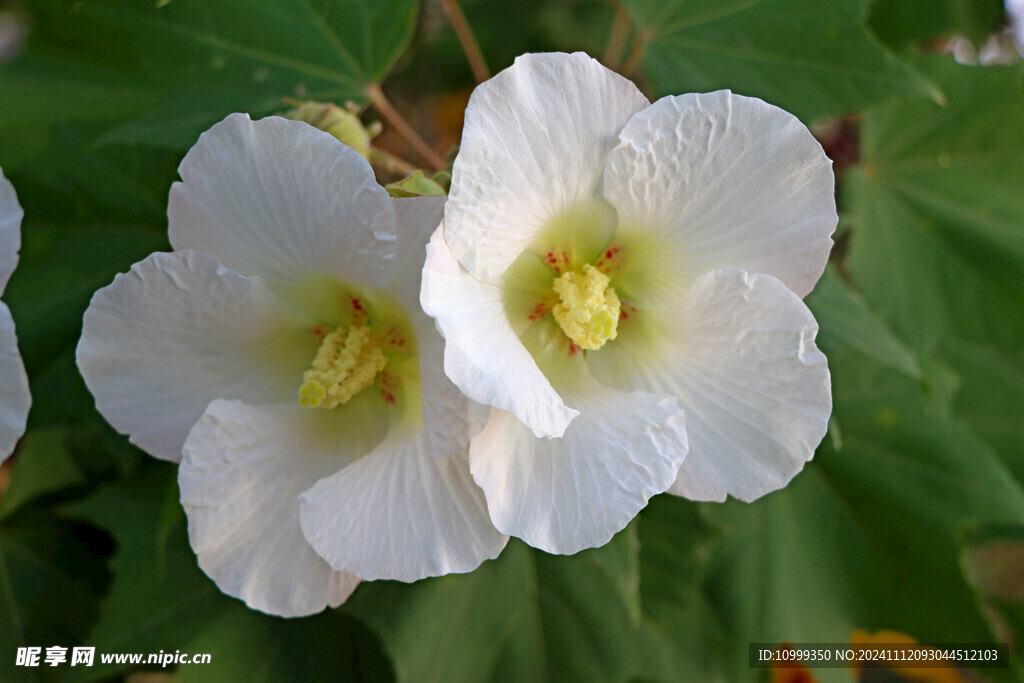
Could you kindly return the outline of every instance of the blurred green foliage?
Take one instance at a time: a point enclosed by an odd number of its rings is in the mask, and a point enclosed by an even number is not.
[[[366,104],[366,86],[381,83],[432,129],[458,125],[458,116],[429,100],[469,92],[472,78],[439,4],[433,0],[169,0],[19,0],[31,28],[25,52],[0,67],[0,162],[25,207],[22,258],[5,295],[15,318],[35,401],[27,434],[6,472],[11,482],[0,500],[0,680],[103,680],[125,676],[125,666],[15,668],[15,646],[87,644],[105,652],[210,651],[214,663],[170,670],[174,680],[701,680],[765,680],[746,664],[748,642],[847,641],[853,629],[895,629],[927,642],[1022,640],[1024,483],[1024,76],[1021,66],[961,66],[935,48],[953,33],[979,43],[1004,21],[1001,3],[991,0],[622,0],[527,0],[517,3],[465,0],[464,9],[494,70],[526,51],[584,49],[635,77],[651,96],[724,87],[788,108],[810,125],[827,116],[845,116],[840,139],[821,137],[836,159],[843,232],[826,275],[807,299],[821,326],[819,341],[830,362],[836,404],[830,431],[811,464],[789,487],[753,503],[699,504],[661,495],[607,546],[570,557],[549,556],[516,542],[474,573],[417,582],[364,584],[342,609],[291,621],[266,617],[221,594],[196,566],[179,504],[175,468],[142,455],[98,416],[72,361],[83,314],[92,292],[153,250],[166,249],[166,197],[179,160],[201,131],[234,110],[260,115],[285,110],[291,98]],[[991,681],[1024,676],[1024,659],[1017,648],[1014,670],[987,670]],[[820,671],[821,680],[853,680],[846,670]]]

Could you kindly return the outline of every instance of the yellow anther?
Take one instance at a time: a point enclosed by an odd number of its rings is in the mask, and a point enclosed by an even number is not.
[[[594,350],[601,348],[607,341],[617,336],[617,325],[620,314],[620,302],[613,288],[609,286],[609,277],[587,263],[580,273],[568,272],[553,281],[553,289],[560,299],[560,303],[555,305],[551,312],[567,337],[583,349]]]
[[[383,352],[373,344],[369,344],[370,329],[364,325],[345,330],[337,329],[326,335],[319,348],[310,368],[303,375],[304,382],[299,391],[299,402],[304,407],[320,407],[331,409],[348,401],[360,391],[373,383],[387,362]]]

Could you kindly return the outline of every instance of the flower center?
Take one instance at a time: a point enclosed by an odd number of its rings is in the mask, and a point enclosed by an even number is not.
[[[561,301],[553,307],[552,312],[561,329],[572,342],[584,349],[596,350],[602,347],[608,340],[616,338],[620,311],[620,301],[614,289],[609,286],[610,278],[589,264],[585,264],[580,272],[566,272],[554,280],[553,289]]]
[[[382,351],[376,344],[370,342],[371,332],[369,326],[354,325],[347,330],[335,329],[324,337],[310,368],[303,375],[304,382],[299,390],[299,403],[306,408],[320,407],[332,409],[348,401],[363,389],[371,385],[387,364],[387,360]]]

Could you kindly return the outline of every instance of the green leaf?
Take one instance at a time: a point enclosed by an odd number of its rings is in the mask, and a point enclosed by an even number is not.
[[[829,265],[812,292],[805,300],[819,324],[820,330],[816,340],[820,349],[827,354],[846,347],[857,349],[878,362],[915,379],[921,379],[921,369],[918,360],[869,307],[859,295],[848,288],[842,281],[833,266]]]
[[[25,680],[29,677],[24,669],[15,667],[15,651],[18,646],[71,646],[81,643],[96,615],[98,598],[108,579],[103,558],[110,540],[86,525],[31,511],[5,519],[0,528],[0,640],[4,650],[0,655],[0,679],[7,681]]]
[[[667,494],[655,497],[641,513],[639,525],[641,572],[640,586],[644,619],[649,631],[664,642],[662,649],[674,656],[667,669],[676,675],[662,676],[664,680],[692,679],[709,681],[722,679],[721,664],[727,660],[727,642],[722,618],[704,584],[717,534],[701,513],[699,505],[681,498]]]
[[[122,27],[131,34],[143,74],[163,88],[162,102],[142,117],[109,132],[103,141],[139,143],[184,147],[193,144],[198,134],[233,111],[262,114],[285,108],[285,98],[314,99],[324,101],[366,101],[365,87],[380,82],[411,39],[419,4],[417,0],[382,0],[369,3],[359,0],[225,0],[212,3],[176,2],[155,4],[148,0],[108,0],[82,4],[80,11],[91,19]]]
[[[122,71],[97,67],[68,59],[58,59],[30,54],[14,63],[0,67],[0,87],[5,97],[4,107],[0,111],[0,127],[23,123],[51,123],[63,121],[105,121],[139,113],[157,102],[158,90],[142,81],[133,80]]]
[[[387,185],[386,188],[391,196],[399,198],[426,196],[442,196],[447,194],[445,188],[437,181],[450,182],[450,174],[443,172],[436,173],[429,177],[421,170],[416,170],[403,179]]]
[[[952,411],[961,417],[997,452],[1014,474],[1018,482],[1024,482],[1024,450],[1020,447],[1024,440],[1024,421],[1021,417],[1021,408],[1024,404],[1024,348],[1006,352],[989,345],[958,343],[944,347],[943,354],[959,376],[959,388],[953,399]]]
[[[137,114],[156,103],[159,91],[139,73],[129,37],[115,24],[103,24],[91,21],[62,0],[34,0],[30,3],[14,5],[15,14],[22,14],[30,29],[25,52],[0,64],[0,91],[4,92],[4,106],[0,111],[0,127],[15,125],[43,126],[61,121],[108,121]]]
[[[0,519],[4,518],[27,502],[44,495],[84,483],[85,479],[67,450],[67,442],[70,436],[69,430],[61,427],[29,432],[22,441],[12,468],[9,488],[0,497]]]
[[[825,448],[816,460],[832,491],[852,513],[892,572],[891,577],[901,588],[895,596],[869,586],[859,588],[860,594],[874,597],[874,628],[885,626],[903,631],[923,642],[963,642],[980,638],[981,620],[960,577],[956,561],[959,527],[978,519],[1016,523],[1024,518],[1024,490],[990,449],[968,429],[924,399],[919,385],[858,357],[849,355],[831,359],[837,415],[845,431],[842,451]]]
[[[340,681],[388,681],[394,678],[390,665],[374,636],[359,622],[349,616],[330,610],[309,618],[288,620],[270,617],[248,609],[240,603],[232,601],[221,614],[181,651],[211,654],[211,663],[178,667],[174,680],[184,683],[219,683],[223,681]]]
[[[704,508],[707,515],[720,530],[721,538],[715,545],[707,575],[708,591],[713,595],[730,648],[721,661],[727,668],[725,681],[761,680],[760,672],[747,667],[747,649],[750,642],[847,642],[852,630],[869,622],[869,612],[859,594],[863,586],[881,582],[883,574],[869,571],[875,566],[884,564],[888,558],[877,553],[841,501],[835,500],[816,467],[810,466],[788,486],[749,505],[735,501]]]
[[[166,497],[177,493],[176,476],[177,468],[169,464],[153,463],[143,474],[102,487],[91,497],[71,507],[70,511],[109,531],[116,539],[118,547],[111,564],[113,583],[101,609],[99,617],[89,636],[89,644],[106,653],[172,651],[180,649],[231,602],[199,569],[187,540],[182,518],[162,542],[159,531]],[[129,664],[99,666],[89,669],[69,669],[69,680],[93,680],[130,668]]]
[[[656,96],[727,88],[748,96],[755,96],[779,106],[807,121],[823,116],[856,112],[868,104],[899,95],[915,94],[935,98],[940,95],[934,86],[891,57],[868,33],[861,22],[862,8],[860,0],[698,0],[624,0],[646,45],[642,64]]]
[[[641,659],[643,628],[636,622],[638,598],[635,531],[631,527],[617,535],[609,545],[570,556],[551,556],[533,550],[513,539],[498,559],[487,562],[472,573],[425,580],[409,586],[383,582],[365,584],[343,609],[364,619],[383,640],[400,680],[480,681],[485,680],[573,680],[606,681],[623,680],[650,665]]]
[[[387,680],[391,671],[378,642],[366,628],[351,618],[331,611],[305,619],[281,619],[250,610],[242,602],[221,593],[214,582],[201,572],[188,542],[184,515],[180,506],[175,466],[151,460],[140,474],[100,488],[93,496],[75,505],[71,510],[113,533],[118,547],[110,566],[114,580],[87,641],[100,653],[154,653],[165,652],[210,653],[211,663],[179,666],[175,680],[190,681],[258,680],[291,681],[326,680]],[[133,667],[129,664],[98,665],[91,668],[69,669],[64,681],[104,679]]]
[[[883,319],[918,351],[931,352],[944,338],[961,337],[1015,349],[1024,344],[1024,280],[1018,275],[1024,267],[1024,102],[1017,68],[977,68],[957,66],[947,56],[916,60],[922,69],[935,78],[951,99],[945,107],[924,101],[901,101],[869,111],[863,118],[860,168],[848,176],[844,194],[854,221],[848,264],[854,283]]]
[[[100,124],[61,123],[47,127],[31,153],[12,171],[11,177],[26,215],[24,229],[37,224],[83,224],[147,225],[166,232],[166,209],[169,186],[177,178],[176,169],[181,157],[177,152],[152,148],[94,148],[90,144],[105,127]],[[6,149],[9,144],[19,145],[20,141],[12,138],[20,129],[0,131],[0,141]]]
[[[994,454],[967,429],[925,400],[918,382],[893,372],[856,352],[844,351],[830,356],[836,417],[843,426],[843,447],[837,451],[825,442],[805,471],[785,488],[748,505],[736,502],[702,508],[722,536],[707,574],[710,588],[718,599],[732,645],[735,668],[728,680],[750,679],[752,673],[746,669],[746,645],[751,642],[845,642],[854,628],[899,630],[923,642],[984,642],[992,637],[959,568],[959,528],[978,519],[1016,523],[1024,521],[1024,491]]]
[[[985,39],[1001,27],[1005,19],[1005,8],[1002,0],[870,0],[868,14],[868,24],[878,37],[893,48],[900,49],[913,42],[954,34],[967,37],[976,45],[981,45]]]
[[[29,374],[34,403],[30,416],[30,427],[54,424],[92,412],[92,401],[74,365],[74,350],[81,332],[82,316],[95,290],[110,283],[117,272],[127,270],[131,264],[165,245],[166,237],[146,229],[95,226],[47,227],[32,225],[23,231],[23,244],[20,263],[4,293],[17,325],[19,344]]]

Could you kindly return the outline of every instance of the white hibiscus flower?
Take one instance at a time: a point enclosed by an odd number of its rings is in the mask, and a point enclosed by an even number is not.
[[[96,294],[85,316],[77,362],[102,414],[136,444],[156,457],[181,462],[179,481],[192,544],[202,568],[226,592],[265,612],[289,616],[309,614],[345,601],[359,579],[412,579],[468,570],[497,555],[508,540],[490,524],[482,493],[469,476],[466,449],[469,435],[468,402],[442,373],[443,341],[417,303],[425,243],[443,212],[443,198],[391,199],[376,182],[367,161],[329,135],[299,122],[234,114],[207,131],[184,158],[168,204],[172,253],[155,253]]]
[[[723,92],[667,97],[651,105],[634,85],[583,54],[541,54],[521,56],[514,65],[476,89],[470,101],[443,226],[431,237],[421,299],[446,338],[445,371],[471,399],[494,406],[487,428],[470,444],[470,470],[484,493],[496,528],[550,552],[567,553],[604,543],[644,506],[650,496],[666,490],[698,500],[753,499],[785,485],[813,455],[831,412],[830,380],[825,357],[815,347],[816,322],[802,301],[823,271],[837,220],[831,163],[806,128],[790,114],[759,100]]]
[[[4,303],[0,300],[0,463],[9,458],[25,429],[27,417],[31,404],[28,380],[18,348],[13,319],[10,311]],[[0,295],[2,295],[18,261],[18,252],[20,248],[20,226],[23,214],[13,187],[0,170]]]

